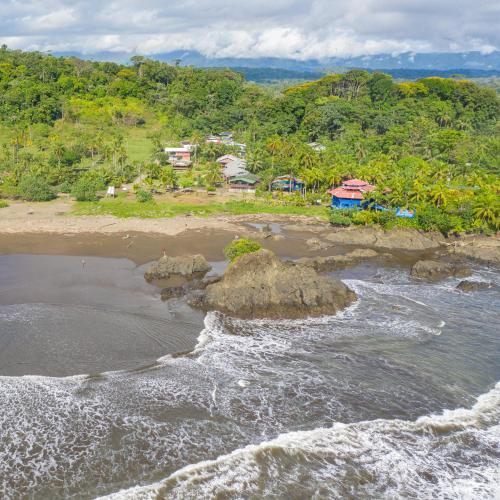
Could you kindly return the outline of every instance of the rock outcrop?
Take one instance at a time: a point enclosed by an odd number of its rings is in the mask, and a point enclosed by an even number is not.
[[[202,255],[187,255],[178,257],[166,256],[159,259],[159,261],[153,264],[144,275],[146,280],[150,282],[154,280],[159,280],[171,278],[173,276],[181,276],[187,279],[190,279],[202,276],[211,270],[211,266]]]
[[[452,263],[429,260],[420,260],[414,264],[411,270],[411,277],[434,281],[444,279],[450,277],[457,277],[462,278],[470,276],[471,272],[470,268],[463,264],[459,263]]]
[[[411,228],[397,228],[387,231],[380,228],[372,226],[360,227],[336,229],[323,236],[330,242],[339,244],[364,246],[391,250],[414,251],[422,251],[435,249],[439,248],[444,241],[444,237],[437,233],[423,233]]]
[[[496,236],[485,237],[477,236],[470,236],[459,240],[448,246],[448,251],[453,254],[463,257],[474,259],[484,263],[493,265],[500,266],[500,239],[497,234]]]
[[[309,258],[302,258],[297,260],[296,263],[302,265],[312,268],[319,272],[325,272],[332,271],[336,269],[344,268],[353,265],[362,260],[376,257],[379,255],[376,251],[369,249],[357,249],[342,255],[327,256],[325,257],[322,256]]]
[[[336,313],[356,300],[356,295],[341,282],[319,275],[312,267],[282,261],[271,251],[263,249],[240,257],[226,270],[222,280],[207,287],[203,296],[198,295],[191,303],[206,310],[218,310],[229,315],[242,318],[297,318]]]
[[[463,280],[457,285],[456,289],[461,291],[464,292],[470,292],[491,288],[492,284],[488,282],[473,281],[467,280]]]

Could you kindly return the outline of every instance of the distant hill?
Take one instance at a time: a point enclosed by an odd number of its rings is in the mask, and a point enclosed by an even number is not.
[[[178,50],[169,52],[148,55],[150,58],[174,64],[177,59],[182,65],[191,65],[199,67],[227,67],[278,68],[299,71],[324,71],[336,67],[376,69],[412,69],[451,70],[459,68],[478,70],[500,71],[500,50],[485,54],[476,51],[453,53],[415,53],[407,52],[396,55],[390,54],[341,58],[331,57],[320,60],[316,59],[302,60],[270,57],[254,58],[228,58],[208,57],[196,51]],[[126,62],[133,54],[122,52],[102,52],[91,54],[84,54],[73,52],[58,52],[53,55],[74,55],[93,60],[102,60],[120,62]]]

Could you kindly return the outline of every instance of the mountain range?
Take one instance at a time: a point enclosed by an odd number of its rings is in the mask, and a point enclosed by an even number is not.
[[[275,71],[273,75],[283,75],[276,79],[291,78],[309,78],[326,73],[353,68],[361,68],[371,70],[383,70],[398,78],[415,78],[432,75],[439,76],[449,76],[456,73],[469,77],[500,76],[500,51],[485,53],[476,51],[453,53],[438,52],[434,53],[419,53],[407,52],[399,54],[383,54],[354,57],[334,57],[304,60],[270,57],[251,58],[223,57],[210,57],[196,51],[178,50],[147,55],[152,59],[184,66],[237,68],[248,76],[252,74],[251,69],[285,70],[287,71]],[[75,52],[58,52],[53,55],[68,56],[77,56],[85,59],[126,63],[133,54],[122,52],[102,52],[91,54],[83,54]],[[259,75],[263,72],[252,73]],[[269,71],[270,76],[273,71]]]

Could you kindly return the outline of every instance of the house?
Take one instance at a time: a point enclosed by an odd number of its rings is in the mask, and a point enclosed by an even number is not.
[[[321,144],[316,142],[313,142],[308,144],[308,146],[312,149],[317,152],[322,152],[326,150],[326,148],[325,146]]]
[[[175,170],[185,170],[189,168],[192,164],[191,157],[191,150],[185,147],[176,148],[172,147],[168,147],[164,150],[169,162]]]
[[[223,175],[226,180],[230,179],[237,176],[250,174],[246,168],[246,163],[241,160],[237,161],[233,161],[226,164],[222,170]]]
[[[256,186],[260,183],[260,179],[258,176],[248,173],[242,175],[236,176],[229,179],[229,185],[230,189],[245,190],[255,190]]]
[[[286,175],[275,178],[271,184],[271,188],[274,190],[287,191],[291,192],[294,191],[301,191],[305,188],[305,184],[302,180],[289,175]]]
[[[237,162],[241,161],[239,157],[229,154],[217,158],[216,162],[221,164],[222,165],[226,165],[233,162]]]
[[[181,143],[180,143],[182,147],[190,151],[191,152],[195,151],[197,149],[197,145],[195,144],[193,144],[189,141],[181,141]]]
[[[211,144],[209,143],[218,144],[222,144],[222,140],[220,136],[212,135],[206,137],[206,144]]]
[[[233,138],[233,133],[231,132],[221,132],[219,135],[220,138],[223,143],[231,145],[234,143]]]
[[[164,151],[168,157],[168,161],[172,163],[176,161],[191,161],[191,150],[186,147],[167,147]]]
[[[363,206],[363,201],[367,202],[365,195],[373,191],[375,187],[367,182],[359,179],[351,179],[343,182],[341,187],[338,187],[328,192],[332,195],[331,208],[357,208]]]

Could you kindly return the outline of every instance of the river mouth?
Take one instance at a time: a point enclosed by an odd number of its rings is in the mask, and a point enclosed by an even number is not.
[[[93,498],[111,493],[117,498],[304,498],[459,497],[494,498],[498,471],[498,422],[500,418],[500,341],[498,330],[500,315],[499,273],[476,265],[471,279],[494,282],[497,286],[471,294],[456,292],[457,278],[429,284],[412,280],[405,260],[390,266],[374,260],[334,274],[359,294],[357,303],[336,316],[292,321],[235,320],[213,312],[204,317],[180,300],[161,302],[158,289],[143,280],[144,266],[122,258],[15,255],[0,256],[0,497],[5,498]]]
[[[157,288],[146,283],[143,276],[145,266],[137,266],[130,260],[92,257],[26,255],[0,255],[0,371],[0,375],[9,376],[36,375],[58,377],[118,370],[133,370],[152,363],[162,356],[192,349],[203,326],[203,315],[182,303],[171,309],[161,302]]]

